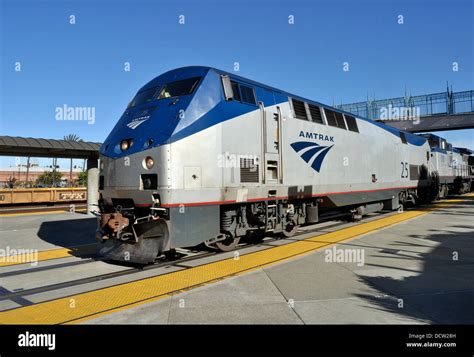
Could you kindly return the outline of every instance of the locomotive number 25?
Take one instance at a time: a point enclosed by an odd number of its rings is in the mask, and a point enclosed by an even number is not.
[[[401,174],[401,178],[407,178],[408,176],[408,162],[401,162],[402,169]]]

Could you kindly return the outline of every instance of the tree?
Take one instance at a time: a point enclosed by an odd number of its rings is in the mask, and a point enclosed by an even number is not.
[[[87,186],[87,172],[85,171],[83,171],[78,174],[78,178],[77,181],[78,185],[83,187]]]
[[[65,136],[64,135],[63,140],[72,142],[76,142],[83,141],[75,134],[69,134]],[[69,186],[73,185],[72,184],[72,176],[73,164],[73,160],[71,157],[70,162],[70,167],[69,182]]]
[[[81,141],[81,139],[75,134],[69,134],[65,136],[64,135],[63,140],[67,141],[78,142],[76,141]]]
[[[62,173],[57,171],[45,171],[36,179],[36,184],[42,184],[46,186],[50,186],[53,185],[53,182],[60,182],[62,177]]]

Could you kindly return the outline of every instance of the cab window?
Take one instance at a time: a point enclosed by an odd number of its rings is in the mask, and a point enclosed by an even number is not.
[[[254,88],[243,84],[238,83],[234,81],[231,81],[232,88],[233,94],[233,100],[248,104],[256,105],[256,98]]]
[[[158,91],[159,87],[154,87],[137,93],[133,100],[130,103],[128,107],[130,108],[133,107],[150,102],[154,100],[155,100],[155,93]]]
[[[167,98],[177,97],[187,95],[192,93],[197,86],[197,85],[201,77],[194,77],[196,78],[191,78],[173,82],[164,85],[160,91],[156,99],[158,100],[162,99]]]

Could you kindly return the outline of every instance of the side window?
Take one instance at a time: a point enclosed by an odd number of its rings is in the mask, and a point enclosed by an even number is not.
[[[254,90],[252,87],[249,87],[241,84],[239,85],[240,89],[241,97],[242,102],[250,104],[256,105],[256,100]]]
[[[236,82],[232,81],[231,80],[231,84],[233,93],[233,100],[240,101],[241,101],[240,91],[239,90],[239,86]]]
[[[294,112],[296,118],[306,120],[308,120],[308,116],[307,115],[305,106],[304,102],[291,98],[293,108]]]
[[[355,132],[359,132],[357,122],[355,118],[355,117],[348,115],[344,115],[346,120],[347,126],[349,130]]]

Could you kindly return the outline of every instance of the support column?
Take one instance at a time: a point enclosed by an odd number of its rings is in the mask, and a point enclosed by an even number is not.
[[[99,179],[98,158],[88,158],[87,161],[87,215],[93,215],[89,212],[98,210],[98,202],[99,192],[98,194],[99,186]]]

